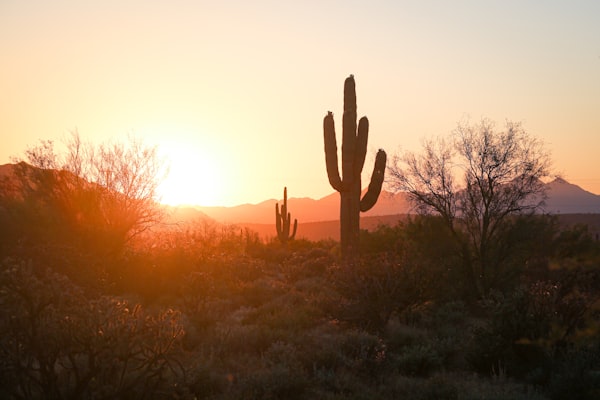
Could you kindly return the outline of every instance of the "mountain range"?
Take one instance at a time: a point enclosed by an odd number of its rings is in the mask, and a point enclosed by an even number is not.
[[[283,200],[270,199],[257,204],[247,204],[231,207],[193,207],[219,222],[224,223],[274,223],[275,206],[279,201],[280,205]],[[294,218],[303,223],[336,220],[339,216],[339,194],[335,192],[327,196],[317,200],[305,197],[301,198],[288,198],[288,209]],[[406,214],[410,212],[410,205],[404,193],[395,194],[383,191],[374,207],[366,213],[362,213],[361,216],[376,216],[400,214]]]
[[[196,219],[209,219],[221,223],[235,225],[251,229],[263,237],[270,237],[275,235],[274,217],[276,204],[283,200],[272,199],[256,204],[247,204],[231,207],[182,207],[173,209],[172,218],[179,221],[188,220],[192,217]],[[298,219],[298,236],[313,240],[329,238],[339,239],[339,194],[335,192],[320,199],[302,198],[288,198],[288,206],[292,219]],[[600,196],[587,191],[560,178],[546,183],[548,197],[543,208],[546,213],[564,215],[584,214],[583,221],[593,220],[594,227],[600,220]],[[383,191],[373,209],[361,214],[361,229],[372,229],[382,224],[394,224],[413,211],[405,192],[394,193]]]
[[[600,196],[587,191],[576,185],[569,183],[563,179],[558,178],[546,184],[548,197],[542,211],[552,214],[600,214]],[[231,207],[193,207],[217,221],[223,223],[231,223],[274,224],[275,205],[283,200],[270,199],[257,204],[247,204]],[[305,223],[337,220],[339,212],[339,194],[336,192],[317,200],[309,198],[288,198],[288,209],[294,218],[298,219],[299,223]],[[406,194],[402,192],[396,193],[382,191],[381,195],[373,208],[367,212],[361,213],[361,217],[369,217],[405,214],[410,214],[412,209]]]
[[[246,204],[230,207],[209,207],[191,206],[169,207],[169,223],[184,223],[201,220],[250,228],[265,237],[275,236],[274,217],[276,203],[282,203],[281,199],[271,199],[255,204]],[[313,240],[330,237],[336,239],[339,235],[339,194],[335,192],[320,199],[288,197],[288,208],[293,219],[298,219],[298,237],[304,237]],[[546,213],[562,215],[585,214],[589,215],[594,214],[594,220],[600,220],[600,196],[587,191],[560,178],[546,183],[548,197],[543,208]],[[370,229],[382,224],[394,224],[413,210],[405,192],[394,193],[382,191],[376,204],[370,211],[361,214],[361,228]],[[0,165],[0,181],[10,174],[12,164]]]

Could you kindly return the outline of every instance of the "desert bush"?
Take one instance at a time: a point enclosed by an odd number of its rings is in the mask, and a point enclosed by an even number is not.
[[[553,363],[548,379],[547,390],[548,394],[551,399],[563,399],[567,398],[577,400],[588,400],[600,398],[600,341],[596,338],[595,342],[567,350],[560,355]]]
[[[547,398],[541,390],[533,386],[513,381],[500,373],[490,378],[485,379],[475,375],[461,376],[452,377],[455,383],[455,386],[458,392],[458,399],[463,400],[478,400],[482,399],[499,400],[547,400]]]
[[[417,303],[422,299],[423,284],[416,264],[410,259],[387,254],[362,258],[356,263],[332,268],[330,278],[332,285],[339,298],[334,299],[335,304],[329,309],[333,317],[371,331],[382,331],[393,313],[400,311],[412,304]]]
[[[219,282],[215,282],[209,274],[201,272],[191,273],[181,286],[177,302],[179,308],[183,314],[187,319],[189,327],[186,331],[186,343],[190,345],[198,340],[203,333],[215,326],[217,322],[225,317],[232,307],[231,303],[228,299],[223,297],[227,292],[220,292]]]
[[[402,373],[417,375],[422,374],[426,376],[442,368],[446,370],[461,370],[465,368],[464,353],[469,340],[468,330],[470,326],[465,320],[461,303],[457,305],[451,304],[441,305],[427,312],[426,316],[421,318],[419,324],[407,325],[398,318],[390,320],[384,334],[385,341],[389,351],[390,357]],[[423,368],[417,366],[421,363]]]
[[[393,359],[392,364],[401,374],[411,376],[427,377],[441,368],[443,360],[437,350],[431,344],[419,344],[404,347],[399,353],[395,354]]]
[[[347,366],[354,370],[372,375],[376,374],[385,364],[387,352],[385,343],[377,336],[367,332],[359,330],[350,330],[341,337],[341,346],[340,350],[346,361]]]
[[[164,390],[169,390],[183,372],[178,361],[179,345],[183,332],[179,311],[168,310],[146,311],[139,305],[119,298],[103,296],[90,298],[65,277],[47,270],[40,271],[23,262],[4,260],[0,277],[0,303],[4,309],[0,324],[2,360],[0,377],[5,393],[16,398],[64,398],[99,397],[155,398]]]
[[[299,293],[290,292],[271,299],[271,301],[260,306],[249,312],[242,322],[249,324],[256,324],[277,331],[293,333],[305,330],[313,326],[319,322],[320,310],[310,304]]]
[[[297,350],[294,345],[283,341],[275,340],[254,357],[238,357],[238,361],[231,365],[228,379],[229,385],[218,398],[229,399],[296,399],[305,398],[305,393],[310,386],[308,375],[304,370],[297,358]]]
[[[427,326],[439,332],[441,331],[446,332],[450,331],[450,332],[464,324],[469,317],[469,311],[467,308],[465,302],[460,301],[443,302],[432,309],[431,316],[427,321]]]
[[[387,351],[384,341],[376,335],[362,330],[355,329],[345,330],[335,323],[328,322],[321,325],[310,328],[302,338],[294,337],[295,345],[298,354],[297,359],[306,371],[311,372],[311,378],[320,389],[335,392],[346,390],[353,379],[355,384],[358,381],[372,383],[376,381],[378,376],[385,372],[387,364]],[[348,376],[354,377],[347,380]]]
[[[490,288],[494,291],[499,291],[508,293],[518,288],[524,277],[537,273],[547,267],[548,261],[553,251],[553,239],[558,228],[555,217],[544,215],[521,215],[510,218],[508,225],[504,225],[498,229],[498,241],[489,245],[490,264],[495,268],[489,271]]]
[[[536,388],[512,381],[502,376],[486,379],[471,374],[457,373],[444,373],[435,374],[427,378],[410,377],[401,375],[392,376],[378,391],[377,398],[388,399],[437,400],[479,400],[483,399],[502,400],[546,400],[547,398]]]
[[[232,361],[237,358],[242,359],[250,356],[254,357],[258,356],[268,349],[274,342],[289,339],[282,334],[271,329],[254,324],[241,324],[238,318],[244,318],[237,315],[241,312],[246,313],[248,310],[239,310],[226,320],[218,323],[214,330],[212,339],[209,342],[211,346],[210,352],[216,357]]]
[[[143,144],[140,140],[132,137],[120,143],[115,142],[96,145],[85,141],[75,131],[65,143],[66,147],[62,154],[55,152],[53,141],[42,141],[36,146],[30,147],[25,153],[26,162],[18,162],[13,169],[22,207],[13,207],[14,217],[27,228],[25,234],[38,240],[59,243],[76,243],[90,252],[101,254],[118,253],[136,236],[162,220],[163,210],[155,201],[158,187],[165,174],[164,161],[159,157],[157,148]]]
[[[581,224],[575,224],[575,225],[567,227],[559,232],[554,239],[553,245],[554,251],[554,255],[559,258],[577,258],[582,259],[598,250],[598,248],[587,225]]]
[[[395,353],[401,352],[405,347],[419,344],[429,340],[430,332],[424,329],[402,323],[398,318],[392,318],[387,325],[383,336],[389,351]]]
[[[319,276],[324,276],[327,269],[329,267],[333,264],[335,260],[331,252],[326,249],[319,247],[314,247],[308,250],[300,251],[293,253],[289,259],[285,261],[284,266],[286,275],[289,281],[294,282],[303,279]]]
[[[379,398],[394,399],[429,400],[459,400],[459,393],[455,382],[452,378],[441,375],[436,375],[427,379],[410,377],[400,375],[394,377],[383,387],[379,391]]]
[[[186,399],[201,399],[214,398],[225,392],[227,388],[228,382],[227,376],[220,371],[219,366],[215,362],[207,361],[206,358],[200,361],[192,357],[199,354],[194,354],[188,361],[185,367],[186,373],[171,393],[165,393],[165,398]]]
[[[306,375],[301,371],[295,370],[283,365],[273,365],[266,368],[259,368],[254,370],[250,373],[239,380],[227,395],[228,398],[256,400],[271,399],[275,400],[279,399],[284,400],[290,399],[290,400],[306,398],[305,395],[308,385],[308,381]]]
[[[546,291],[540,288],[537,302],[533,301],[534,297],[530,295],[526,288],[522,288],[509,295],[505,295],[498,293],[489,298],[485,306],[490,318],[488,325],[475,327],[472,345],[468,351],[467,358],[476,371],[487,374],[491,374],[494,368],[504,368],[511,375],[523,372],[524,360],[519,360],[519,346],[528,347],[531,353],[536,353],[532,364],[538,364],[544,361],[545,355],[544,349],[535,343],[548,332],[551,316],[548,312],[553,300],[552,288],[551,284]]]
[[[469,256],[464,248],[457,243],[456,239],[440,217],[419,215],[410,217],[399,224],[398,229],[403,235],[403,246],[395,248],[410,255],[411,259],[418,260],[421,278],[427,289],[427,299],[442,302],[459,300],[470,301],[477,297],[472,288],[474,284],[471,267],[468,262]],[[460,235],[459,231],[454,233]]]
[[[224,255],[199,262],[194,265],[192,272],[179,278],[179,286],[175,293],[181,306],[190,314],[195,314],[206,309],[206,304],[219,305],[220,312],[232,311],[240,307],[255,306],[260,306],[282,292],[282,287],[267,269],[264,261],[243,255],[229,255]],[[215,309],[209,312],[214,313]]]
[[[530,378],[539,381],[544,380],[553,361],[563,350],[577,344],[592,332],[596,332],[597,318],[591,311],[593,304],[598,300],[598,274],[593,270],[562,270],[561,278],[555,282],[537,282],[526,287],[521,287],[510,294],[497,294],[489,298],[485,306],[490,318],[487,324],[476,329],[469,358],[476,369],[481,372],[489,372],[493,366],[505,368],[509,375]]]
[[[371,255],[383,253],[398,253],[402,251],[406,240],[405,225],[401,223],[396,224],[398,225],[392,226],[382,224],[377,226],[375,230],[369,231],[364,229],[360,231],[360,244],[361,254],[369,254]]]
[[[299,359],[305,369],[313,371],[313,374],[319,375],[323,378],[330,377],[334,377],[345,365],[346,360],[341,349],[340,351],[342,333],[336,323],[327,322],[307,330],[302,340],[297,343]]]

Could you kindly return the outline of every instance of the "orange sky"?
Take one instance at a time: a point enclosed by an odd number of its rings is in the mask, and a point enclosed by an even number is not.
[[[356,77],[359,114],[369,116],[371,129],[365,175],[370,175],[376,150],[381,147],[391,155],[400,148],[417,150],[422,137],[449,133],[463,117],[521,121],[527,131],[543,139],[552,153],[555,169],[569,181],[600,195],[600,23],[600,2],[594,1],[288,1],[160,1],[120,0],[90,1],[4,0],[0,2],[0,164],[5,164],[41,139],[59,140],[76,128],[84,138],[99,141],[135,135],[158,147],[172,159],[172,175],[164,185],[165,199],[207,205],[234,205],[281,197],[285,185],[289,196],[320,198],[332,192],[326,176],[323,151],[322,120],[328,109],[334,112],[338,125],[341,121],[343,80],[351,73]]]

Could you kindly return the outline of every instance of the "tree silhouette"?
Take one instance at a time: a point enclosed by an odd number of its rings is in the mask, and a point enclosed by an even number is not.
[[[26,209],[42,228],[53,227],[52,232],[60,232],[103,251],[118,251],[133,237],[160,221],[163,212],[156,202],[156,191],[165,170],[163,162],[159,159],[156,147],[147,147],[134,137],[123,143],[107,143],[96,146],[83,142],[79,134],[74,132],[66,143],[65,154],[56,154],[52,141],[44,141],[26,151],[25,160],[18,163],[15,172]]]
[[[517,123],[507,122],[504,131],[497,131],[493,122],[485,118],[478,124],[472,125],[467,122],[460,123],[450,139],[425,140],[421,155],[408,152],[395,156],[392,164],[389,168],[391,186],[396,190],[407,192],[419,212],[440,215],[456,240],[461,244],[471,277],[481,296],[490,290],[492,271],[501,267],[497,262],[502,259],[494,251],[502,239],[501,235],[506,225],[512,222],[511,216],[533,212],[543,204],[545,193],[542,178],[549,175],[550,159],[541,142],[531,136]]]

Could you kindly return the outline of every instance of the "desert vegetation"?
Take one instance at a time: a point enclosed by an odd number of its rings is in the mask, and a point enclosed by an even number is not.
[[[444,223],[438,218],[424,215],[392,227],[382,226],[374,232],[361,231],[361,260],[351,266],[341,265],[336,242],[289,241],[284,247],[278,240],[260,241],[252,232],[216,225],[192,225],[180,230],[153,231],[137,238],[118,254],[90,253],[71,243],[31,243],[3,246],[0,279],[2,361],[0,367],[2,398],[177,398],[238,399],[291,398],[360,399],[364,398],[459,399],[591,399],[597,397],[600,344],[598,332],[598,307],[600,246],[578,228],[558,230],[553,217],[527,216],[518,225],[528,227],[517,234],[521,249],[512,256],[514,271],[500,287],[482,299],[470,292],[455,242],[438,227]]]
[[[449,201],[464,193],[447,184],[432,189],[418,213],[393,226],[381,226],[373,231],[359,231],[359,248],[351,263],[345,262],[339,243],[332,241],[261,239],[253,231],[199,220],[175,226],[161,224],[162,207],[145,200],[155,181],[153,152],[141,145],[134,149],[140,163],[116,163],[125,155],[105,149],[112,163],[97,168],[103,175],[91,180],[69,164],[45,163],[58,158],[44,146],[40,164],[15,164],[15,174],[3,181],[0,211],[0,398],[19,399],[567,399],[597,399],[600,394],[600,246],[583,225],[562,226],[554,216],[528,213],[530,207],[506,212],[500,205],[519,197],[506,186],[515,180],[493,179],[498,154],[479,157],[474,169],[490,176],[467,173],[470,195],[454,204]],[[408,156],[410,174],[423,164]],[[437,209],[435,200],[444,200],[449,207],[446,214]],[[410,183],[400,166],[396,163],[399,182]],[[289,216],[285,202],[278,216],[287,215],[286,229],[289,238]],[[105,152],[90,152],[93,161],[104,160]],[[486,222],[485,230],[476,231],[478,218]],[[425,155],[445,165],[433,150]],[[126,210],[126,220],[113,213]],[[415,200],[422,191],[415,186]]]

